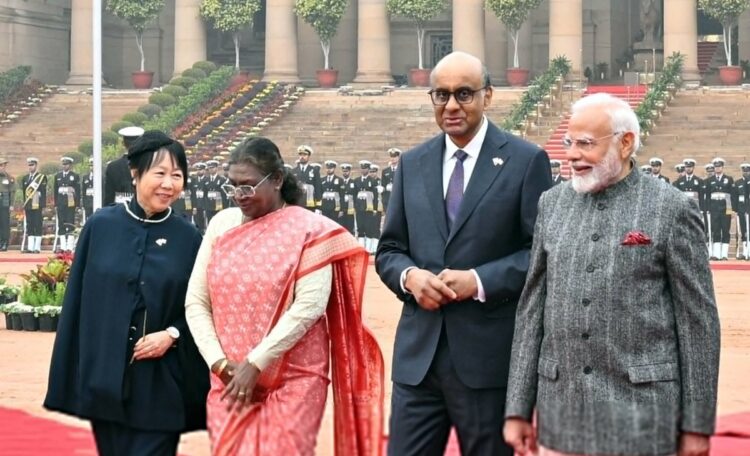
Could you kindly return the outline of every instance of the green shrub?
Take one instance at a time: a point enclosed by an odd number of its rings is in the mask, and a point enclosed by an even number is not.
[[[206,75],[209,75],[218,68],[216,64],[210,61],[199,61],[194,63],[192,67],[195,68],[203,70]]]
[[[73,166],[77,165],[81,163],[87,163],[88,161],[88,157],[77,151],[71,151],[63,155],[73,159]]]
[[[111,145],[102,148],[102,162],[105,167],[108,162],[121,157],[125,151],[125,149],[121,142],[117,143],[119,144]]]
[[[182,72],[182,76],[192,78],[198,80],[204,79],[207,75],[203,70],[196,68],[188,68]]]
[[[61,167],[59,163],[48,163],[40,164],[39,168],[40,172],[48,176],[48,183],[52,183],[53,179],[52,178],[57,172],[61,170]]]
[[[162,93],[165,93],[174,96],[175,98],[179,98],[187,94],[188,90],[183,87],[178,85],[174,85],[170,84],[162,88]]]
[[[130,112],[123,115],[122,120],[130,123],[137,126],[141,126],[147,121],[149,117],[145,114],[141,112]]]
[[[147,104],[138,108],[138,112],[145,114],[149,119],[155,118],[154,117],[159,115],[162,111],[162,107],[154,104]]]
[[[114,132],[107,130],[109,131],[104,131],[101,136],[102,140],[102,146],[117,144],[120,140],[120,135]]]
[[[149,103],[155,104],[160,106],[163,108],[176,104],[176,98],[171,95],[163,93],[153,93],[149,98]]]
[[[87,156],[91,156],[93,153],[93,141],[89,139],[82,142],[78,147],[78,152],[82,154]]]
[[[22,86],[31,73],[31,66],[18,66],[7,71],[0,73],[0,105],[20,87]]]
[[[120,121],[114,122],[110,127],[110,131],[117,133],[120,129],[132,126],[135,125],[131,122],[123,120],[122,120]]]
[[[188,89],[198,81],[194,78],[181,76],[182,77],[177,77],[172,79],[169,83],[174,85],[178,85],[183,87],[186,89]]]

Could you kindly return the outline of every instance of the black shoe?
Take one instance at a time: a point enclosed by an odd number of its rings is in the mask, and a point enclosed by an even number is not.
[[[717,261],[718,259],[717,257],[711,256],[710,259],[712,261]]]

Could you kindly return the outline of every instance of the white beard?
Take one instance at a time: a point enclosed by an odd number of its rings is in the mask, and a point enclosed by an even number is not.
[[[585,162],[572,162],[571,166],[582,164],[592,167],[591,171],[585,176],[578,176],[574,174],[571,180],[572,187],[578,193],[594,193],[603,190],[615,181],[624,168],[615,145],[611,145],[605,157],[596,165]]]

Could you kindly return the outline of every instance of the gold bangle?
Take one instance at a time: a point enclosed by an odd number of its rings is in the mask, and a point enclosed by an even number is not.
[[[218,376],[222,376],[221,375],[227,366],[228,364],[228,360],[225,358],[224,358],[217,369],[216,375]]]

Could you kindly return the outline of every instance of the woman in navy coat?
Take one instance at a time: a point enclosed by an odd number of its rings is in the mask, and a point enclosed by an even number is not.
[[[103,208],[92,216],[82,230],[68,283],[52,357],[45,407],[90,420],[99,453],[104,456],[149,455],[175,455],[181,432],[205,428],[205,400],[208,387],[208,372],[194,344],[185,321],[184,303],[187,284],[201,240],[200,232],[186,220],[172,213],[170,205],[180,194],[187,178],[187,162],[183,146],[155,130],[146,133],[129,149],[128,158],[137,192],[132,201]]]

